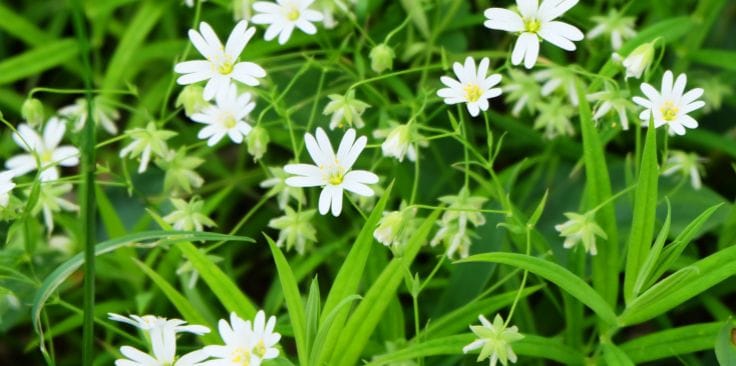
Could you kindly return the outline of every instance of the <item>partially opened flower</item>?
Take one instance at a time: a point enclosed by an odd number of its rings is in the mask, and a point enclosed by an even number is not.
[[[495,74],[487,75],[489,66],[489,58],[482,58],[476,70],[476,64],[472,57],[467,57],[464,64],[457,62],[453,63],[453,70],[458,80],[445,76],[441,76],[441,81],[447,87],[437,90],[437,96],[444,98],[445,103],[451,105],[461,103],[466,103],[468,112],[474,117],[478,116],[481,110],[486,111],[489,107],[488,99],[499,96],[502,92],[501,88],[494,87],[501,81],[501,74]]]
[[[311,35],[316,34],[317,29],[312,22],[318,22],[323,20],[323,14],[309,7],[315,0],[277,0],[276,2],[266,1],[258,1],[253,4],[253,8],[257,13],[252,17],[251,21],[256,24],[267,24],[268,26],[264,38],[268,41],[272,40],[278,36],[278,42],[283,45],[287,42],[296,27],[305,33]]]
[[[561,224],[555,225],[555,229],[559,232],[561,237],[565,237],[563,247],[568,249],[573,247],[582,242],[584,250],[592,255],[597,255],[596,240],[596,236],[600,237],[605,240],[607,236],[605,232],[595,221],[595,212],[591,211],[584,214],[580,214],[572,212],[563,213],[569,220]]]
[[[39,192],[39,197],[35,207],[33,208],[32,213],[35,215],[42,211],[45,224],[47,228],[47,233],[52,234],[54,227],[54,213],[62,211],[78,211],[80,207],[64,197],[71,192],[73,188],[72,184],[68,183],[59,184],[55,184],[51,182],[42,182]],[[31,191],[29,190],[25,193],[30,197]]]
[[[605,34],[610,37],[613,50],[618,50],[622,45],[624,40],[632,38],[637,34],[634,29],[635,17],[622,16],[624,15],[614,9],[611,9],[607,16],[594,16],[590,18],[598,25],[589,31],[587,35],[588,39],[593,39]]]
[[[182,230],[189,231],[193,230],[198,231],[203,231],[205,227],[211,227],[216,226],[215,222],[213,221],[203,213],[204,207],[204,201],[200,200],[195,197],[188,202],[181,199],[172,198],[171,201],[175,208],[171,213],[163,218],[164,221],[172,225],[175,230]]]
[[[579,103],[576,87],[577,77],[573,71],[566,67],[553,66],[534,73],[533,75],[536,80],[542,84],[541,91],[541,96],[546,97],[552,95],[555,91],[559,91],[567,97],[571,105],[577,107]]]
[[[654,55],[654,42],[649,42],[641,45],[632,51],[629,55],[622,59],[622,56],[617,53],[613,53],[612,58],[616,61],[620,62],[626,71],[625,79],[632,77],[639,79],[645,71],[652,63]]]
[[[198,156],[188,155],[185,148],[181,148],[175,152],[171,150],[161,159],[157,160],[156,163],[165,173],[163,185],[166,192],[179,193],[180,190],[186,193],[191,193],[193,188],[200,188],[205,180],[194,170],[206,161]]]
[[[330,102],[324,107],[323,115],[331,115],[330,125],[330,129],[341,128],[345,126],[352,127],[361,128],[365,125],[362,119],[362,115],[366,109],[371,106],[356,98],[354,89],[350,89],[345,95],[333,94],[329,95]]]
[[[539,53],[540,43],[540,38],[568,51],[574,51],[576,47],[573,41],[581,41],[585,36],[578,28],[563,22],[555,20],[577,4],[579,0],[543,0],[540,6],[537,0],[516,0],[518,7],[519,14],[510,10],[502,8],[489,8],[483,13],[487,19],[484,23],[485,27],[520,34],[511,56],[512,65],[520,65],[523,59],[525,68],[530,69],[535,65]]]
[[[238,94],[236,86],[232,84],[226,88],[220,89],[215,97],[216,104],[207,106],[202,112],[191,115],[191,120],[207,125],[202,128],[198,134],[198,138],[207,140],[208,146],[213,146],[219,142],[223,137],[227,136],[235,143],[241,143],[251,130],[253,128],[246,122],[246,118],[255,107],[255,103],[251,101],[252,97],[249,93]]]
[[[224,47],[208,22],[200,22],[199,32],[189,29],[189,38],[194,46],[206,60],[196,60],[180,62],[175,66],[174,71],[182,75],[176,80],[179,85],[187,85],[207,80],[204,90],[203,97],[207,100],[214,98],[218,91],[229,88],[232,79],[251,86],[259,85],[258,79],[266,76],[265,70],[257,64],[238,60],[244,48],[255,33],[255,27],[248,28],[248,21],[241,21],[236,24]]]
[[[268,167],[271,177],[261,182],[259,186],[262,188],[271,188],[266,194],[268,197],[276,195],[278,206],[281,210],[285,210],[291,197],[299,204],[305,204],[305,198],[302,188],[298,187],[294,187],[286,184],[286,179],[290,176],[280,167]]]
[[[524,336],[518,332],[517,326],[506,327],[500,314],[496,314],[493,323],[489,322],[483,315],[479,315],[481,326],[470,326],[471,331],[479,338],[463,348],[463,354],[481,348],[477,361],[481,361],[490,357],[490,365],[495,366],[499,360],[502,365],[506,366],[510,360],[514,364],[517,360],[517,356],[513,350],[511,344],[524,338]]]
[[[410,161],[416,161],[418,152],[416,147],[424,147],[428,146],[429,142],[418,130],[415,123],[400,124],[394,121],[389,121],[391,127],[383,129],[374,130],[373,136],[377,138],[385,138],[381,146],[383,156],[397,158],[401,163],[406,156]]]
[[[14,173],[11,171],[4,171],[0,173],[0,207],[6,207],[8,204],[10,196],[10,192],[16,187],[15,183],[13,183],[12,178],[14,177]]]
[[[440,228],[431,241],[429,245],[434,246],[443,243],[446,248],[446,254],[448,258],[452,258],[457,253],[462,258],[468,257],[471,243],[470,237],[473,233],[469,227],[468,222],[477,227],[484,225],[486,221],[484,214],[480,212],[487,199],[487,198],[479,196],[471,196],[468,187],[463,187],[457,195],[451,195],[440,197],[440,201],[448,205],[439,223]]]
[[[538,107],[539,109],[539,114],[535,120],[534,129],[544,129],[544,137],[550,140],[562,135],[573,136],[575,133],[571,120],[578,109],[565,102],[559,97],[555,97],[546,102],[540,103]]]
[[[687,128],[693,129],[698,127],[698,122],[687,114],[705,106],[703,101],[697,100],[703,95],[704,89],[696,88],[685,93],[687,77],[684,73],[679,75],[673,84],[673,73],[668,69],[663,75],[661,91],[657,91],[653,86],[647,83],[642,83],[641,89],[647,98],[636,96],[632,100],[646,109],[639,114],[640,119],[648,122],[653,114],[654,119],[653,124],[655,128],[666,125],[670,134],[684,135]],[[647,127],[648,123],[642,125]]]
[[[256,341],[254,348],[254,354],[263,360],[277,358],[280,352],[275,347],[278,343],[282,335],[274,331],[276,320],[276,316],[271,316],[267,319],[264,311],[259,309],[253,321],[253,331]]]
[[[514,102],[511,112],[513,116],[518,117],[524,108],[530,113],[535,113],[542,100],[541,87],[535,76],[517,69],[508,69],[508,78],[504,78],[504,85],[502,89],[508,102]]]
[[[607,90],[589,94],[586,98],[592,102],[598,102],[593,111],[593,118],[596,122],[598,121],[610,112],[614,112],[618,116],[618,120],[623,130],[628,130],[629,126],[628,113],[627,111],[633,108],[633,104],[627,94],[619,90],[607,89]]]
[[[165,158],[168,154],[168,147],[165,141],[176,135],[176,132],[156,128],[156,124],[152,120],[143,128],[134,128],[125,132],[133,141],[121,150],[119,156],[121,157],[140,158],[138,173],[145,172],[152,157]]]
[[[116,122],[120,117],[120,113],[114,108],[104,98],[98,97],[94,101],[94,119],[95,123],[101,125],[106,131],[112,135],[116,135],[118,132]],[[59,110],[60,115],[70,120],[75,122],[74,127],[74,131],[80,131],[84,126],[88,117],[88,109],[86,99],[82,98],[78,98],[74,104],[64,107]]]
[[[317,128],[315,137],[309,133],[305,134],[305,144],[310,155],[315,164],[288,164],[283,168],[287,173],[296,175],[286,179],[286,184],[296,187],[308,187],[319,186],[323,188],[318,205],[320,214],[325,215],[329,210],[335,218],[342,212],[343,190],[347,190],[362,196],[372,196],[375,192],[366,184],[374,184],[378,182],[378,176],[371,172],[363,170],[350,170],[366,145],[367,140],[364,135],[356,139],[356,133],[354,129],[350,129],[345,133],[336,154],[332,148],[331,144],[323,129]]]
[[[202,365],[221,366],[240,366],[244,365],[257,366],[264,360],[276,358],[280,353],[275,347],[281,338],[280,334],[273,331],[276,323],[276,318],[271,316],[266,323],[265,314],[262,310],[257,313],[253,323],[243,320],[233,312],[230,316],[229,324],[225,319],[221,319],[218,324],[218,330],[225,345],[211,345],[204,348],[203,352],[212,359]]]
[[[688,153],[684,151],[676,150],[670,150],[668,158],[664,163],[662,175],[665,176],[669,176],[678,173],[684,178],[689,178],[692,186],[696,191],[702,188],[701,174],[702,176],[705,171],[703,164],[706,160],[694,153]]]
[[[79,164],[79,150],[75,147],[69,145],[59,146],[66,130],[65,124],[56,117],[52,117],[46,124],[41,137],[34,129],[27,124],[18,125],[17,132],[13,134],[13,139],[17,145],[24,149],[27,153],[14,156],[6,161],[6,168],[12,171],[15,176],[22,175],[37,169],[41,169],[40,180],[45,181],[57,180],[60,175],[58,166],[72,167]]]
[[[315,210],[305,210],[297,212],[288,206],[284,207],[285,215],[271,219],[268,223],[269,227],[279,230],[279,235],[276,242],[277,246],[283,247],[285,243],[287,252],[293,248],[300,254],[304,254],[308,243],[312,242],[316,242],[316,230],[311,223],[312,218],[316,212]]]

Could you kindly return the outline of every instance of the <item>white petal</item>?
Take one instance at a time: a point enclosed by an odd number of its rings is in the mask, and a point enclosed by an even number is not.
[[[666,70],[663,76],[661,88],[661,93],[663,98],[665,99],[669,99],[672,93],[673,79],[673,74],[670,70]]]
[[[695,88],[682,95],[680,101],[683,105],[687,105],[691,103],[699,98],[703,95],[704,91],[702,88]]]
[[[228,38],[225,48],[225,53],[232,57],[234,59],[238,58],[247,44],[256,32],[255,26],[248,28],[248,22],[242,19],[235,27]]]
[[[681,107],[680,113],[685,114],[686,114],[701,108],[705,106],[705,102],[701,101],[697,101],[688,104],[682,108]]]
[[[484,26],[490,29],[502,30],[509,32],[520,32],[524,30],[524,23],[521,17],[516,12],[501,8],[490,8],[485,10],[484,14],[487,19],[484,23]]]
[[[345,157],[340,161],[340,165],[348,171],[353,165],[365,147],[367,143],[367,138],[364,136],[360,136],[355,142]]]
[[[539,32],[540,36],[547,41],[567,51],[574,51],[576,48],[575,44],[570,41],[578,41],[583,39],[583,33],[578,28],[562,22],[552,21],[553,22],[544,23]]]
[[[52,161],[60,165],[69,167],[79,165],[79,151],[76,147],[70,146],[62,146],[54,150],[52,154]]]
[[[334,187],[331,193],[332,198],[331,207],[331,214],[335,217],[339,216],[342,210],[343,198],[342,188]]]
[[[531,69],[535,64],[538,56],[540,44],[538,39],[536,35],[529,33],[524,33],[520,36],[519,41],[526,37],[526,51],[524,59],[524,64],[527,69]]]
[[[548,21],[556,18],[560,16],[566,12],[578,3],[578,0],[544,0],[542,4],[539,9],[539,15],[542,20]]]
[[[331,189],[332,185],[329,185],[324,187],[320,194],[318,207],[320,215],[325,215],[329,211],[331,204],[332,198]]]
[[[44,126],[43,140],[45,147],[50,150],[54,149],[61,141],[63,139],[66,128],[65,124],[55,117],[51,117],[53,118],[49,119],[45,127]]]
[[[256,86],[261,83],[256,78],[262,78],[266,76],[266,71],[260,66],[254,63],[250,62],[241,62],[236,64],[231,75],[234,79],[239,81],[247,85],[252,86]]]
[[[539,8],[538,4],[538,0],[517,0],[516,2],[520,12],[523,17],[527,18],[536,17],[538,8]]]

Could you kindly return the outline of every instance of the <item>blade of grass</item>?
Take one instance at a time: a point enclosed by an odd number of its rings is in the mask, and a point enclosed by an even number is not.
[[[79,44],[75,41],[71,39],[63,39],[42,45],[19,55],[7,58],[0,62],[0,85],[9,83],[39,74],[74,58],[80,50]]]
[[[656,332],[643,336],[637,338],[620,345],[620,349],[628,355],[633,362],[637,363],[641,363],[658,360],[683,354],[712,349],[719,329],[723,324],[720,322],[712,322],[678,327]]]

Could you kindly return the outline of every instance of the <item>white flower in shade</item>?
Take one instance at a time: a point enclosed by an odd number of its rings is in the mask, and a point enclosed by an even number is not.
[[[419,221],[415,217],[417,209],[407,208],[403,201],[400,210],[396,211],[384,212],[373,234],[374,238],[379,242],[388,247],[400,253],[405,245],[416,231]]]
[[[640,119],[648,122],[652,114],[654,118],[653,124],[655,128],[666,125],[670,134],[684,135],[687,128],[693,129],[698,127],[698,122],[687,114],[705,106],[703,101],[697,100],[703,95],[704,89],[696,88],[685,93],[687,77],[684,73],[679,75],[673,84],[673,73],[668,69],[663,76],[661,88],[661,92],[656,90],[653,86],[647,83],[642,83],[641,89],[647,99],[636,96],[633,101],[646,109],[639,114]],[[647,127],[648,123],[642,125]]]
[[[5,171],[0,173],[0,207],[7,207],[9,200],[11,191],[16,187],[15,183],[13,183],[12,178],[14,177],[14,173],[11,171]]]
[[[555,225],[555,229],[559,232],[561,237],[565,237],[563,248],[572,248],[580,242],[583,244],[584,250],[592,255],[597,255],[596,240],[596,235],[605,240],[607,236],[605,232],[595,221],[595,212],[592,211],[584,214],[580,214],[572,212],[563,213],[569,220],[561,224]]]
[[[483,13],[487,19],[484,23],[485,27],[515,33],[520,33],[513,50],[511,58],[512,64],[519,65],[523,60],[525,68],[530,69],[535,65],[539,53],[540,43],[540,38],[551,43],[556,46],[568,51],[574,51],[576,47],[573,41],[581,41],[585,35],[577,28],[566,23],[555,20],[577,4],[579,0],[543,0],[540,6],[537,0],[516,0],[518,7],[519,14],[505,8],[489,8]]]
[[[576,133],[570,120],[578,110],[565,102],[559,97],[555,97],[550,100],[539,104],[539,114],[535,120],[534,129],[544,129],[544,137],[550,140],[562,135],[572,136]]]
[[[628,17],[619,12],[614,9],[612,9],[607,16],[594,16],[590,18],[598,25],[589,31],[587,35],[588,39],[593,39],[605,34],[610,37],[613,50],[618,50],[622,45],[624,40],[632,38],[637,34],[634,29],[635,17]]]
[[[484,225],[486,221],[484,214],[480,211],[488,198],[477,196],[471,196],[467,187],[463,187],[457,195],[451,195],[440,197],[440,201],[448,205],[439,223],[440,228],[431,241],[430,245],[435,246],[442,242],[445,245],[447,258],[452,258],[457,252],[461,258],[466,258],[469,254],[471,242],[470,237],[473,233],[468,226],[468,222],[477,227]]]
[[[210,219],[202,212],[204,208],[204,201],[198,199],[195,197],[188,202],[181,199],[173,198],[170,200],[176,209],[162,219],[173,226],[172,227],[176,230],[195,231],[203,231],[205,227],[211,227],[216,226],[215,222]]]
[[[237,316],[233,311],[230,316],[230,323],[223,319],[219,320],[218,329],[224,345],[211,345],[204,348],[203,352],[213,359],[201,364],[209,366],[240,366],[244,365],[257,366],[261,364],[262,360],[277,358],[280,352],[275,347],[282,336],[274,331],[276,318],[272,315],[266,323],[265,314],[262,310],[257,313],[252,325],[250,321],[246,321]]]
[[[227,88],[220,89],[216,96],[215,105],[210,105],[201,112],[192,115],[191,119],[196,122],[205,124],[207,125],[198,132],[198,138],[203,139],[207,139],[208,146],[213,146],[218,143],[221,139],[227,135],[234,143],[241,143],[246,135],[251,131],[252,127],[246,122],[246,118],[255,107],[255,103],[251,101],[251,94],[247,93],[238,95],[237,88],[232,84]]]
[[[490,357],[490,365],[495,366],[500,361],[502,365],[506,366],[509,361],[516,363],[517,357],[512,348],[511,343],[521,340],[525,337],[518,332],[517,326],[506,327],[501,316],[497,313],[492,324],[482,315],[479,316],[481,326],[470,326],[471,331],[479,338],[462,348],[464,354],[480,348],[481,350],[477,361],[481,361]]]
[[[613,53],[612,57],[614,61],[621,62],[622,66],[626,69],[625,79],[632,77],[639,79],[647,68],[651,65],[654,55],[654,42],[648,42],[650,43],[645,43],[639,46],[635,49],[624,59],[617,53]]]
[[[619,122],[623,130],[628,130],[629,126],[629,123],[627,110],[631,109],[633,105],[627,93],[621,91],[609,89],[587,95],[587,99],[592,102],[598,102],[593,111],[593,120],[598,121],[603,117],[610,112],[615,112],[618,117]]]
[[[442,82],[447,87],[437,90],[437,96],[444,98],[445,103],[451,105],[465,102],[469,113],[474,117],[478,116],[481,110],[486,111],[489,107],[488,99],[499,96],[502,92],[502,88],[494,88],[501,80],[501,74],[492,74],[487,76],[489,65],[489,58],[482,58],[476,70],[476,64],[472,57],[466,57],[464,65],[456,61],[453,65],[453,69],[458,80],[445,76],[440,77]]]
[[[280,167],[268,167],[271,177],[259,183],[261,188],[271,188],[267,193],[267,196],[277,196],[277,200],[278,206],[281,210],[285,210],[291,197],[299,204],[305,204],[305,199],[304,194],[302,189],[298,187],[294,187],[287,185],[285,181],[290,176]]]
[[[689,153],[677,150],[671,150],[667,159],[664,164],[662,175],[667,176],[678,173],[685,179],[689,177],[692,186],[696,191],[702,188],[701,174],[702,176],[705,171],[703,164],[706,160],[694,153]]]
[[[94,101],[94,119],[95,123],[100,125],[110,134],[115,135],[119,132],[115,122],[120,118],[120,113],[101,97],[97,97]],[[74,130],[79,132],[83,128],[87,120],[88,114],[87,101],[83,98],[79,98],[71,105],[64,107],[59,110],[59,115],[68,119],[71,121],[75,121]]]
[[[42,182],[39,193],[38,201],[32,212],[35,215],[42,211],[45,225],[49,234],[53,232],[54,226],[53,213],[63,211],[78,211],[80,207],[63,197],[71,192],[73,188],[72,184],[68,183],[62,184],[54,184],[50,182]],[[28,190],[25,195],[30,196],[30,190]]]
[[[185,148],[181,148],[175,152],[173,150],[169,150],[166,156],[162,159],[157,160],[156,163],[165,173],[163,185],[166,192],[171,192],[178,193],[180,190],[187,193],[191,193],[193,188],[200,188],[205,180],[194,170],[206,161],[199,157],[188,155]]]
[[[563,92],[573,106],[578,106],[579,102],[576,87],[577,78],[574,72],[572,72],[568,67],[559,67],[555,66],[534,73],[534,77],[538,82],[543,83],[541,89],[541,96],[546,97],[550,96],[554,92],[558,90]]]
[[[17,176],[22,175],[39,168],[36,157],[40,162],[40,180],[45,181],[57,180],[60,175],[58,166],[72,167],[79,164],[79,150],[75,147],[67,145],[63,146],[59,145],[64,136],[66,129],[65,124],[54,116],[46,124],[41,137],[34,129],[27,124],[18,125],[17,132],[13,134],[13,141],[28,153],[17,155],[7,160],[5,166]]]
[[[506,100],[510,102],[514,102],[512,109],[512,115],[518,117],[525,107],[528,112],[533,114],[537,111],[537,107],[542,100],[541,90],[541,86],[534,76],[522,71],[515,69],[508,69],[509,77],[504,80],[503,92],[506,96]]]
[[[308,187],[319,186],[323,188],[320,195],[318,207],[320,214],[324,215],[331,210],[332,215],[336,217],[341,213],[344,189],[362,196],[374,196],[374,191],[366,185],[378,183],[378,176],[371,172],[363,170],[350,170],[366,145],[367,141],[366,137],[362,136],[356,139],[356,133],[354,129],[349,129],[344,135],[335,154],[327,136],[323,129],[317,128],[316,137],[308,133],[304,134],[306,147],[315,165],[305,164],[290,164],[283,167],[286,173],[297,175],[286,179],[286,184],[295,187]]]
[[[129,346],[120,347],[121,354],[127,359],[119,359],[115,361],[115,366],[195,366],[209,356],[203,349],[191,352],[180,357],[176,356],[176,334],[182,332],[189,332],[199,335],[209,333],[209,328],[199,325],[187,325],[183,320],[175,319],[168,319],[151,315],[146,315],[141,317],[133,315],[130,318],[109,312],[109,319],[134,325],[148,333],[153,356]]]
[[[306,210],[298,212],[287,206],[284,208],[285,215],[270,220],[268,226],[275,229],[280,230],[278,238],[276,242],[277,246],[283,247],[285,243],[287,252],[293,248],[300,254],[304,254],[307,244],[311,242],[316,242],[316,230],[311,223],[312,218],[316,212],[315,210]]]
[[[323,115],[332,115],[329,125],[330,129],[341,128],[346,124],[350,127],[362,128],[365,125],[362,119],[362,115],[366,109],[370,107],[368,104],[355,98],[355,89],[350,89],[344,96],[339,94],[334,94],[327,96],[331,101],[326,105],[323,111]]]
[[[239,58],[243,50],[256,31],[254,27],[248,28],[248,21],[239,21],[229,36],[224,47],[210,25],[205,22],[200,23],[199,32],[189,29],[189,38],[194,46],[206,60],[194,60],[181,62],[175,65],[174,71],[182,75],[177,80],[178,84],[187,85],[207,80],[202,96],[207,100],[213,99],[219,90],[228,89],[232,79],[251,86],[259,85],[258,79],[266,76],[265,70],[260,66],[251,62],[239,62]]]
[[[175,132],[167,130],[159,130],[154,122],[150,121],[145,128],[136,128],[126,131],[126,134],[134,141],[120,150],[120,158],[128,156],[132,158],[140,158],[138,173],[145,172],[152,156],[162,158],[166,158],[168,154],[168,147],[165,141],[176,135]]]
[[[704,89],[703,98],[706,104],[703,111],[707,113],[720,110],[723,103],[724,99],[732,95],[734,92],[732,85],[720,75],[715,75],[713,76],[705,76],[697,77],[695,81],[696,85]]]
[[[374,130],[373,136],[377,138],[386,138],[381,145],[383,155],[387,157],[393,157],[402,162],[405,156],[411,161],[416,161],[417,155],[417,151],[415,144],[421,147],[428,147],[428,142],[425,137],[420,134],[414,123],[402,124],[390,120],[391,128]]]
[[[313,0],[277,0],[276,2],[266,1],[258,1],[253,4],[253,8],[257,13],[250,20],[256,24],[267,24],[268,26],[264,36],[265,40],[270,41],[278,36],[278,43],[284,45],[288,40],[296,27],[305,33],[311,35],[316,34],[317,29],[312,22],[318,22],[323,20],[323,14],[308,7],[315,1]]]

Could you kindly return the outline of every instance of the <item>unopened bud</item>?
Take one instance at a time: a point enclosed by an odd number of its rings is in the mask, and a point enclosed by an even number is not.
[[[24,101],[21,110],[21,115],[31,126],[35,127],[39,126],[43,123],[44,119],[44,111],[42,103],[38,99],[34,98],[29,98]]]
[[[260,160],[267,150],[267,147],[270,141],[270,138],[267,130],[260,126],[255,126],[250,132],[246,138],[248,153],[253,156],[254,161]]]
[[[373,48],[370,53],[369,56],[371,60],[371,67],[373,71],[379,74],[388,69],[389,70],[393,69],[393,60],[395,56],[393,49],[384,43],[382,43]]]
[[[184,107],[186,116],[190,116],[199,112],[209,104],[203,99],[203,89],[201,86],[189,85],[183,88],[176,101],[176,107]]]
[[[633,77],[639,79],[645,70],[649,67],[653,60],[654,54],[654,42],[649,42],[641,45],[635,49],[623,60],[622,64],[626,69],[626,78]]]

